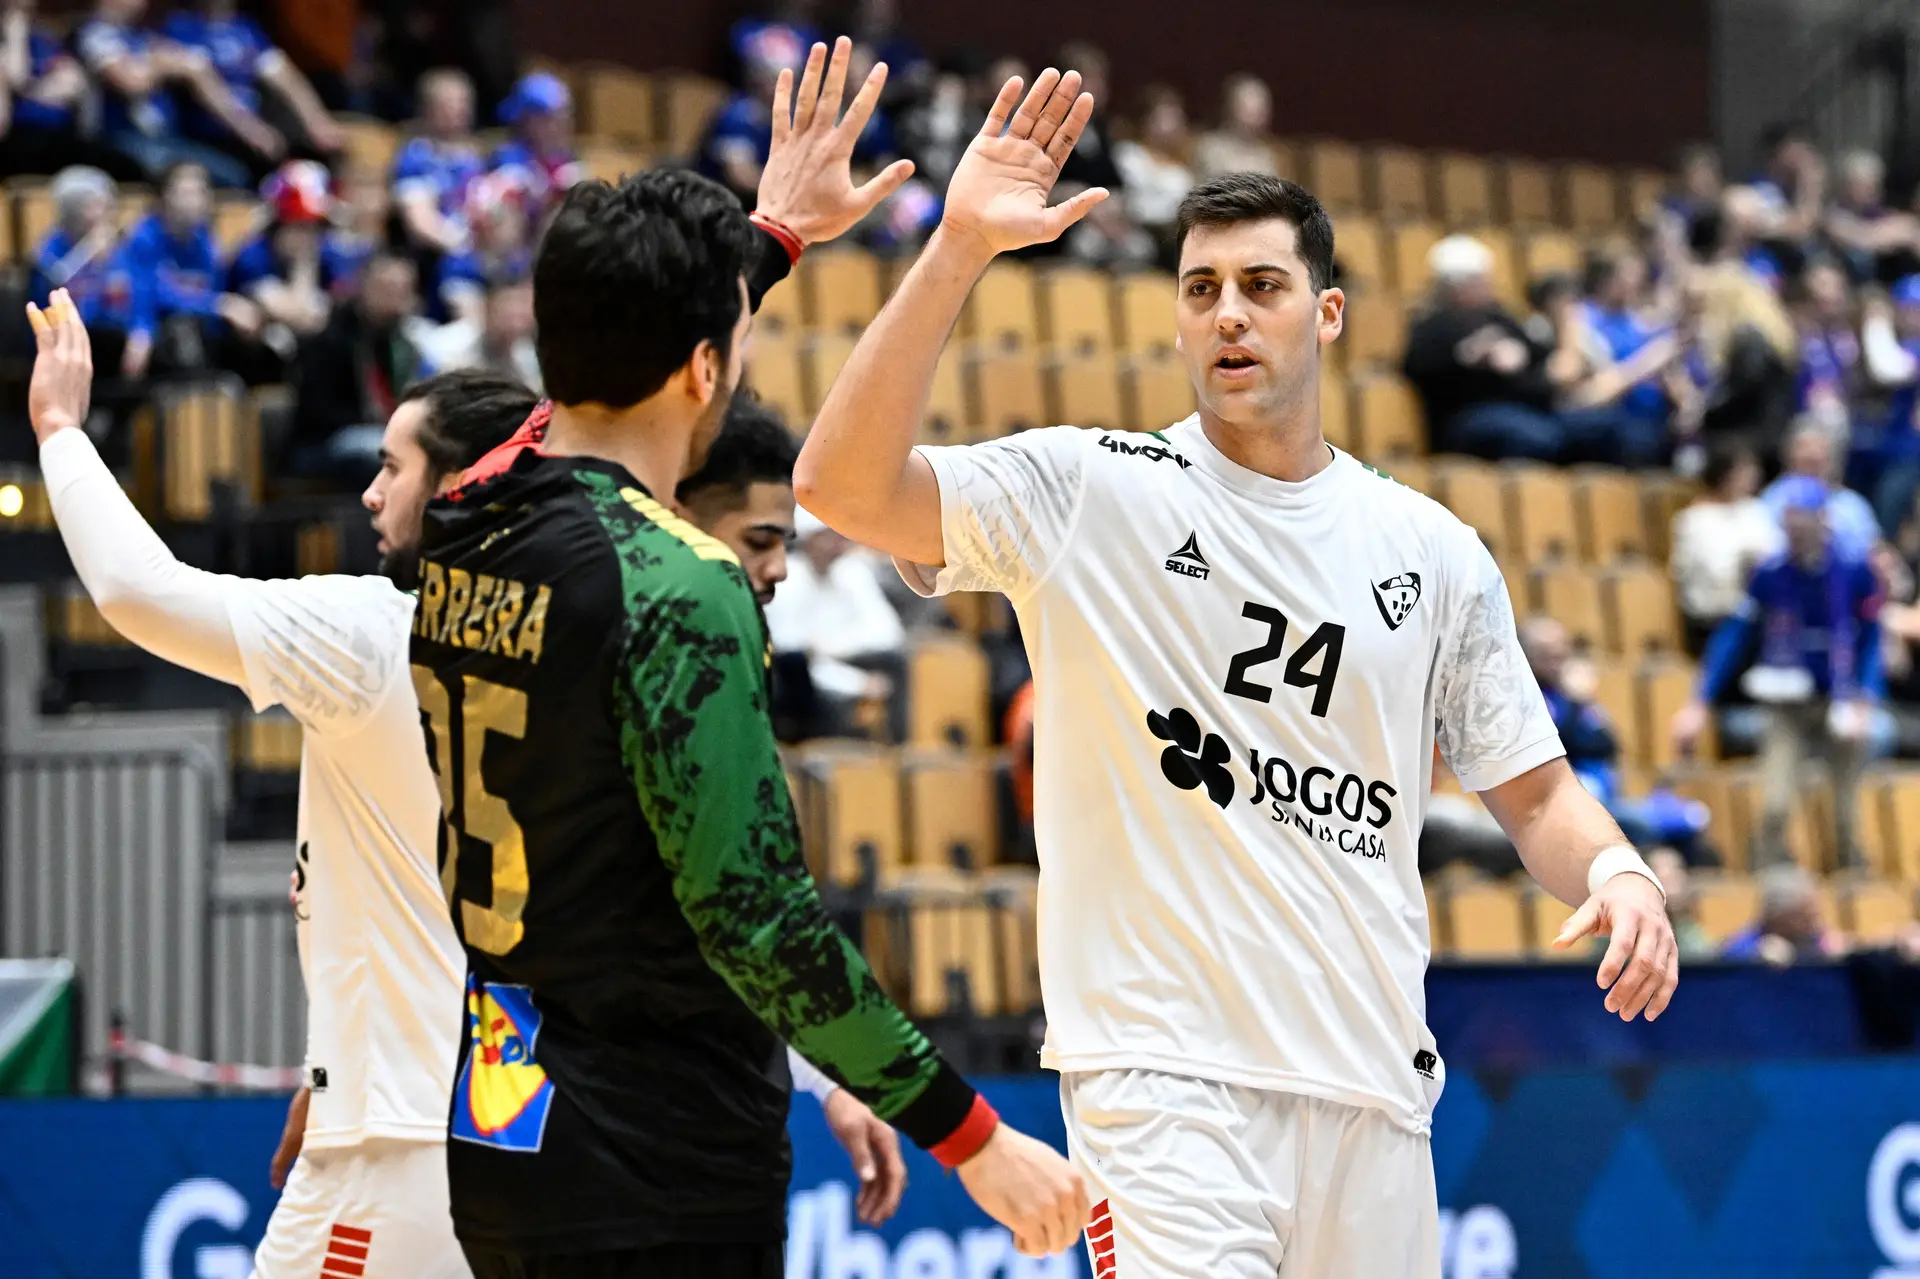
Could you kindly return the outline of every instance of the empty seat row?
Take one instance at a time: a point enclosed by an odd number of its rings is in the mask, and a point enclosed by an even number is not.
[[[976,871],[997,863],[1000,853],[996,758],[980,751],[904,750],[847,741],[812,742],[796,754],[791,777],[810,863],[821,882],[843,888],[878,888],[907,867]]]
[[[1595,565],[1665,558],[1670,512],[1682,487],[1666,476],[1643,476],[1609,467],[1560,468],[1524,463],[1492,464],[1459,457],[1440,457],[1424,463],[1402,462],[1394,476],[1441,502],[1478,532],[1495,557],[1535,565],[1574,560]]]
[[[887,881],[863,921],[863,947],[881,985],[917,1017],[968,1014],[988,1016],[1027,1013],[1040,1008],[1036,931],[1037,873],[1029,867],[1002,867],[971,875],[940,868],[910,868]]]
[[[1343,214],[1366,209],[1394,219],[1434,219],[1456,229],[1495,225],[1523,227],[1558,226],[1583,231],[1602,231],[1631,223],[1655,204],[1666,186],[1665,175],[1649,170],[1620,170],[1579,162],[1560,164],[1524,159],[1499,159],[1455,153],[1431,154],[1395,145],[1367,148],[1336,140],[1317,140],[1293,148],[1294,171],[1332,211]]]
[[[1867,774],[1856,797],[1859,844],[1869,872],[1885,880],[1920,886],[1920,769],[1891,769]],[[1700,769],[1678,774],[1673,783],[1675,790],[1706,805],[1710,820],[1709,835],[1729,864],[1744,869],[1750,864],[1749,851],[1762,828],[1764,799],[1757,768],[1749,763]],[[1787,849],[1796,861],[1814,871],[1839,870],[1839,855],[1835,843],[1834,802],[1830,780],[1816,773],[1808,775],[1800,789],[1784,835]]]

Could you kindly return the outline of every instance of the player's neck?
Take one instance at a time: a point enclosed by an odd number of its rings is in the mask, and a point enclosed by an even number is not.
[[[689,460],[694,424],[660,412],[652,400],[619,411],[596,405],[553,405],[551,420],[540,449],[550,455],[600,458],[623,465],[650,494],[662,501],[671,501]]]
[[[1319,419],[1316,388],[1315,397],[1270,419],[1256,422],[1228,422],[1202,408],[1200,414],[1202,429],[1210,443],[1232,462],[1258,474],[1294,484],[1311,478],[1331,463],[1332,456],[1323,437]]]

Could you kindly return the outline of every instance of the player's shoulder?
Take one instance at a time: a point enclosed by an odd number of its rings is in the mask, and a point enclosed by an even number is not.
[[[631,601],[670,599],[701,601],[709,596],[730,600],[733,586],[745,582],[738,558],[729,546],[694,525],[628,478],[596,469],[584,469],[577,473],[583,494],[620,565],[624,589]]]

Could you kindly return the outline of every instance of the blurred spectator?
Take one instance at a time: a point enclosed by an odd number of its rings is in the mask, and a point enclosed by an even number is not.
[[[1885,165],[1879,156],[1867,151],[1852,151],[1841,158],[1837,197],[1825,220],[1825,234],[1845,260],[1854,280],[1891,282],[1920,268],[1920,222],[1910,213],[1887,206],[1884,194]]]
[[[80,157],[82,147],[76,135],[76,114],[90,93],[85,74],[55,36],[35,23],[37,0],[8,0],[0,10],[0,99],[0,176],[21,173],[51,173]]]
[[[902,111],[898,132],[902,150],[915,162],[916,176],[943,191],[968,144],[979,130],[982,117],[971,96],[971,69],[965,58],[957,57],[942,60],[923,99]]]
[[[534,331],[533,291],[530,281],[524,277],[495,283],[486,290],[478,315],[439,326],[426,325],[412,335],[426,365],[436,372],[462,368],[481,368],[512,377],[537,392],[544,389],[533,341]]]
[[[1698,659],[1713,631],[1743,605],[1753,569],[1783,549],[1785,536],[1777,517],[1756,497],[1762,472],[1750,448],[1736,441],[1723,441],[1710,448],[1701,478],[1705,490],[1673,518],[1671,564],[1683,621],[1685,650]]]
[[[523,77],[500,107],[500,121],[512,129],[514,137],[495,150],[487,165],[492,172],[511,174],[516,185],[527,193],[530,217],[535,224],[585,172],[573,145],[574,113],[571,95],[563,80],[544,72]]]
[[[1704,219],[1717,220],[1724,189],[1723,175],[1719,153],[1709,145],[1692,145],[1682,150],[1677,165],[1677,182],[1662,200],[1662,211],[1690,238],[1696,223]]]
[[[1530,341],[1525,327],[1494,299],[1491,278],[1493,255],[1484,244],[1468,236],[1450,236],[1435,246],[1428,259],[1435,286],[1428,304],[1411,324],[1402,370],[1421,398],[1437,451],[1466,453],[1483,457],[1644,464],[1658,454],[1662,433],[1604,403],[1554,410],[1562,386],[1556,385],[1548,351]],[[1598,396],[1608,393],[1607,384],[1586,383],[1580,394]]]
[[[329,289],[337,300],[357,295],[360,273],[371,256],[391,243],[393,212],[390,189],[384,175],[365,165],[349,164],[342,175],[332,204],[331,223],[323,238],[322,258]]]
[[[51,189],[56,211],[56,225],[37,251],[29,296],[44,308],[54,288],[68,289],[91,339],[97,376],[117,369],[122,376],[136,380],[144,377],[151,352],[151,343],[135,343],[129,336],[135,325],[132,277],[121,251],[117,222],[117,187],[107,174],[93,167],[73,166],[55,175]]]
[[[1775,244],[1798,245],[1810,239],[1821,227],[1826,191],[1826,166],[1805,127],[1797,122],[1778,122],[1768,127],[1761,141],[1766,154],[1765,169],[1750,185],[1765,207],[1762,237]]]
[[[1760,875],[1761,905],[1759,917],[1751,926],[1729,939],[1720,954],[1723,959],[1738,961],[1756,961],[1784,967],[1799,961],[1840,957],[1845,951],[1844,938],[1826,924],[1822,916],[1818,880],[1802,866],[1789,864],[1770,867]]]
[[[1239,73],[1228,77],[1223,87],[1220,126],[1202,135],[1194,149],[1193,166],[1196,177],[1202,181],[1231,172],[1248,171],[1280,176],[1278,145],[1271,132],[1272,96],[1266,82],[1253,74]]]
[[[862,241],[882,251],[892,251],[921,242],[938,223],[943,201],[942,189],[912,177],[857,225],[854,234]],[[856,142],[851,157],[853,182],[864,183],[901,157],[890,112],[882,106],[874,111]],[[852,45],[847,75],[848,86],[862,85],[878,61],[872,46],[857,42]]]
[[[774,654],[804,654],[819,717],[811,735],[844,735],[852,729],[859,702],[885,700],[904,687],[904,627],[882,590],[872,557],[806,511],[795,514],[801,554],[790,558],[787,582],[765,612]],[[893,705],[893,735],[897,740],[904,725],[904,702],[896,698]]]
[[[523,175],[515,170],[495,170],[469,185],[467,207],[469,248],[440,257],[432,291],[427,301],[428,316],[436,322],[480,321],[488,288],[493,285],[530,276],[534,249],[528,206],[529,193],[519,185]]]
[[[1801,478],[1817,479],[1826,496],[1825,521],[1837,551],[1849,559],[1864,560],[1883,533],[1870,505],[1862,495],[1840,485],[1837,453],[1832,434],[1813,422],[1799,424],[1790,435],[1782,451],[1784,473],[1761,493],[1761,501],[1783,528],[1792,496],[1805,490]]]
[[[1856,792],[1875,709],[1885,694],[1878,617],[1881,589],[1866,561],[1845,554],[1827,528],[1828,493],[1822,481],[1803,474],[1784,481],[1778,498],[1785,507],[1786,551],[1763,564],[1752,577],[1745,606],[1715,630],[1705,652],[1697,697],[1675,716],[1674,735],[1683,752],[1690,752],[1709,721],[1709,706],[1727,691],[1756,642],[1759,654],[1741,680],[1742,690],[1765,710],[1766,726],[1762,751],[1764,817],[1754,845],[1754,864],[1763,867],[1788,859],[1784,829],[1798,798],[1802,763],[1809,751],[1826,758],[1832,773],[1836,840],[1842,867],[1862,866],[1855,824]]]
[[[224,274],[214,246],[210,222],[212,202],[207,173],[196,164],[185,163],[169,168],[161,183],[158,209],[138,222],[129,234],[125,252],[134,287],[135,324],[131,340],[154,343],[158,367],[170,372],[201,371],[217,365],[251,373],[259,367],[242,348],[251,346],[264,324],[260,307],[249,298],[224,290]]]
[[[1779,256],[1764,242],[1773,224],[1771,212],[1765,197],[1752,187],[1734,186],[1724,190],[1717,215],[1697,217],[1693,223],[1695,252],[1703,259],[1725,264],[1738,264],[1777,294],[1787,275]]]
[[[1672,425],[1683,446],[1676,449],[1676,468],[1692,474],[1698,461],[1683,465],[1681,455],[1689,448],[1697,454],[1704,440],[1727,435],[1741,437],[1762,459],[1776,457],[1797,397],[1795,370],[1799,343],[1791,321],[1771,285],[1741,262],[1724,262],[1689,270],[1682,289],[1682,310],[1676,332],[1683,354],[1666,379],[1666,389],[1675,406]]]
[[[1799,277],[1795,291],[1794,318],[1799,335],[1800,351],[1797,411],[1839,433],[1846,430],[1852,418],[1852,407],[1860,398],[1864,383],[1861,344],[1854,327],[1848,278],[1836,264],[1825,258],[1809,262]]]
[[[332,305],[329,274],[323,252],[325,229],[331,206],[326,169],[315,161],[300,160],[287,163],[262,186],[269,222],[261,232],[241,246],[229,264],[226,288],[257,303],[265,319],[264,341],[284,359],[291,359],[297,341],[318,334],[326,325]]]
[[[239,106],[260,119],[272,118],[294,148],[311,156],[331,155],[344,147],[345,136],[303,73],[252,18],[240,13],[237,0],[201,0],[197,11],[182,9],[168,15],[161,29],[164,36],[182,48],[198,52],[212,65]],[[189,132],[216,145],[228,145],[233,134],[218,120],[203,109],[188,116]],[[272,97],[262,97],[262,86],[271,91]]]
[[[1574,654],[1571,638],[1563,624],[1547,616],[1534,616],[1521,625],[1519,637],[1533,674],[1542,692],[1565,751],[1566,760],[1587,791],[1612,811],[1623,798],[1618,765],[1619,747],[1610,718],[1593,700],[1596,689],[1595,672],[1590,661]],[[1639,842],[1639,836],[1628,830],[1629,837]]]
[[[1190,164],[1193,146],[1184,105],[1178,92],[1164,85],[1150,87],[1143,96],[1138,139],[1117,143],[1113,159],[1124,180],[1128,215],[1158,240],[1164,257],[1171,259],[1176,216],[1181,201],[1194,184],[1194,174]]]
[[[1103,187],[1120,197],[1126,182],[1116,164],[1114,140],[1108,121],[1110,112],[1097,106],[1092,118],[1062,165],[1059,180],[1070,192],[1096,186]],[[1089,42],[1080,40],[1066,42],[1059,51],[1057,67],[1078,69],[1082,74],[1082,90],[1093,95],[1096,103],[1113,103],[1109,60],[1104,50]],[[976,118],[983,118],[988,107],[1008,75],[1021,75],[1029,86],[1034,79],[1017,59],[1003,59],[990,68],[981,85]],[[1111,199],[1095,207],[1096,214],[1102,208],[1124,204],[1123,199]]]
[[[808,56],[811,41],[803,28],[780,22],[755,24],[744,37],[736,26],[735,48],[741,59],[743,87],[731,94],[708,125],[695,158],[696,171],[729,187],[748,209],[755,205],[761,173],[770,151],[772,127],[771,101],[780,71],[792,68],[797,77]]]
[[[148,0],[99,0],[94,15],[75,32],[74,45],[82,62],[99,82],[103,99],[101,139],[154,179],[175,163],[199,163],[220,186],[250,188],[253,184],[247,164],[217,148],[184,138],[179,131],[178,111],[168,90],[178,84],[254,156],[272,161],[284,151],[284,140],[239,101],[205,55],[156,36],[140,26]]]
[[[1848,471],[1867,486],[1882,532],[1896,533],[1911,513],[1916,493],[1920,493],[1920,275],[1911,275],[1895,283],[1889,301],[1876,299],[1868,303],[1863,324],[1863,345],[1867,370],[1875,385],[1891,392],[1884,419],[1874,427],[1865,425],[1853,435]]]
[[[1582,395],[1583,406],[1603,402],[1615,403],[1624,414],[1660,429],[1648,434],[1649,452],[1657,452],[1671,406],[1659,376],[1678,354],[1667,325],[1650,320],[1644,310],[1648,271],[1645,257],[1632,248],[1614,248],[1589,254],[1585,270],[1585,298],[1580,319],[1595,341],[1597,369],[1611,371],[1616,375]]]
[[[855,43],[870,48],[875,58],[886,63],[889,69],[888,82],[882,98],[883,107],[890,107],[921,95],[928,85],[934,68],[920,46],[905,34],[900,24],[898,0],[858,0],[848,30]]]
[[[1688,963],[1714,959],[1717,947],[1698,920],[1696,904],[1688,862],[1672,848],[1658,847],[1647,853],[1647,861],[1665,891],[1667,912],[1672,925],[1681,963]]]
[[[421,132],[402,147],[394,162],[391,191],[407,236],[418,247],[431,253],[456,253],[467,245],[466,207],[469,188],[486,170],[472,135],[474,115],[474,88],[466,72],[442,67],[427,73],[420,81]]]
[[[300,477],[335,480],[353,490],[364,486],[377,468],[383,424],[395,406],[396,395],[421,372],[419,355],[403,331],[403,322],[417,310],[417,271],[412,259],[383,249],[367,262],[355,301],[336,307],[326,328],[301,347],[295,420],[282,471]]]
[[[738,83],[749,87],[765,63],[772,62],[776,71],[781,67],[799,68],[804,62],[812,45],[825,38],[816,19],[818,6],[815,0],[785,0],[771,16],[749,16],[736,21],[730,29],[728,38],[738,71]],[[766,100],[770,100],[772,84],[769,80]]]

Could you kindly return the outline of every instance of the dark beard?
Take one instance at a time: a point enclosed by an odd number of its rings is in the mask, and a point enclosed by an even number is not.
[[[416,590],[419,585],[419,555],[417,546],[390,551],[381,557],[378,572],[403,592]]]

